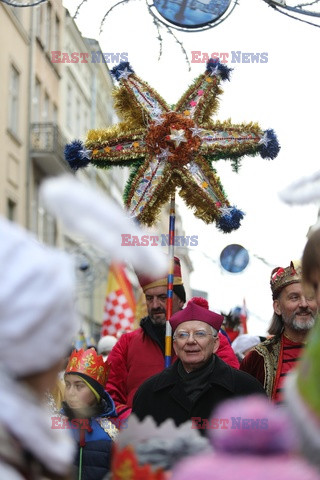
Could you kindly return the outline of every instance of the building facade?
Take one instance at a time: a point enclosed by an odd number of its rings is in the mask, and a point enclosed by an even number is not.
[[[0,212],[8,218],[26,226],[26,161],[29,141],[27,128],[29,103],[28,95],[30,78],[29,71],[30,40],[29,36],[30,14],[30,9],[15,9],[0,2],[0,39],[2,47],[0,53],[0,70],[1,74],[0,91],[1,106],[0,117]]]
[[[2,43],[0,54],[0,70],[2,78],[0,85],[1,108],[0,114],[0,214],[19,223],[35,233],[39,240],[52,245],[57,245],[68,251],[75,259],[78,288],[77,306],[82,320],[82,326],[86,336],[98,339],[102,320],[108,272],[109,259],[96,251],[93,246],[65,234],[51,215],[43,208],[39,194],[39,187],[45,178],[71,172],[64,158],[64,148],[67,143],[75,139],[85,140],[87,130],[107,127],[118,121],[113,108],[112,92],[113,82],[99,44],[96,40],[83,37],[75,22],[60,0],[48,1],[32,8],[15,8],[0,2],[0,39]],[[76,174],[80,179],[122,204],[122,193],[130,171],[118,167],[105,171],[90,166]],[[181,252],[186,286],[189,294],[188,276],[192,267],[186,251]],[[168,211],[164,210],[157,231],[163,233],[167,228]],[[133,271],[128,271],[135,292],[138,296],[138,283]],[[177,214],[177,230],[182,230],[181,220]]]

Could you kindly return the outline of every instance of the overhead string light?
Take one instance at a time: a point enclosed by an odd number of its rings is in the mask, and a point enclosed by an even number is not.
[[[213,28],[230,16],[238,2],[238,0],[224,0],[223,5],[224,9],[222,10],[220,5],[212,2],[209,4],[212,11],[206,10],[206,13],[210,16],[210,20],[207,21],[199,26],[190,27],[190,24],[182,25],[169,20],[164,16],[159,13],[153,0],[145,0],[148,11],[156,28],[156,38],[159,42],[159,52],[158,61],[161,57],[163,52],[163,38],[161,34],[161,28],[165,29],[166,33],[170,34],[178,45],[182,52],[188,65],[189,71],[191,71],[191,64],[183,44],[178,38],[173,30],[186,31],[203,31],[209,28]],[[119,6],[129,3],[132,0],[119,0],[108,9],[101,20],[99,31],[99,36],[103,31],[104,25],[110,13]],[[87,0],[82,0],[77,7],[73,18],[76,19],[83,5],[89,1]],[[180,5],[179,1],[175,3]]]
[[[36,6],[47,1],[48,0],[41,0],[27,1],[21,2],[13,0],[0,0],[2,2],[10,6],[19,8],[24,7],[31,7]]]
[[[297,20],[312,26],[320,28],[320,23],[316,23],[306,20],[306,16],[320,19],[320,0],[314,0],[309,2],[303,3],[297,3],[291,0],[262,0],[274,9],[275,11],[295,20]]]

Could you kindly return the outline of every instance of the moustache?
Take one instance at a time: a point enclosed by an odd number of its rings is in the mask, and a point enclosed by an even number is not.
[[[160,308],[156,309],[153,309],[151,310],[151,314],[159,314],[161,313],[166,314],[166,311],[164,309]]]
[[[312,316],[313,316],[313,312],[308,308],[299,308],[295,313],[295,315],[304,314],[308,314]]]

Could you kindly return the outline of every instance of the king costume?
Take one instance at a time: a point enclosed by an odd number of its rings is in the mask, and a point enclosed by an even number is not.
[[[259,380],[264,387],[268,396],[277,403],[282,403],[282,393],[284,381],[287,375],[296,365],[302,354],[304,343],[295,342],[286,336],[283,325],[281,333],[277,333],[273,337],[258,345],[250,352],[249,352],[241,362],[240,369],[252,375]],[[283,289],[289,285],[301,282],[301,267],[298,263],[291,262],[290,266],[285,268],[279,267],[272,270],[270,283],[274,301]]]

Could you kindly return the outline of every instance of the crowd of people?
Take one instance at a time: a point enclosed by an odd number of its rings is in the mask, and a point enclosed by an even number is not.
[[[224,316],[210,309],[207,301],[201,298],[186,299],[179,258],[175,257],[171,324],[173,353],[171,367],[164,368],[167,303],[167,277],[137,274],[145,296],[148,315],[140,321],[140,327],[117,338],[109,337],[101,338],[96,348],[70,349],[79,326],[74,304],[75,284],[73,265],[66,254],[37,242],[27,231],[0,217],[0,259],[4,274],[0,278],[0,357],[0,480],[101,480],[168,479],[176,480],[203,479],[228,480],[235,475],[240,479],[273,476],[285,478],[313,480],[320,479],[320,328],[317,317],[320,301],[320,230],[314,232],[307,242],[301,262],[290,262],[289,266],[278,267],[271,272],[270,281],[274,312],[266,340],[246,334],[239,335],[232,343],[223,330]]]

